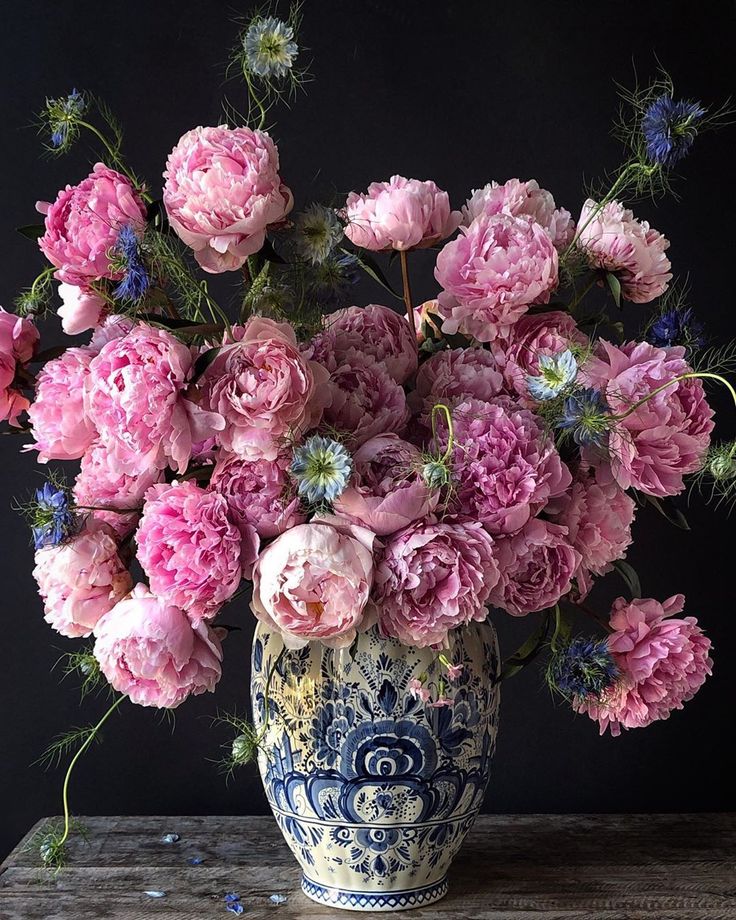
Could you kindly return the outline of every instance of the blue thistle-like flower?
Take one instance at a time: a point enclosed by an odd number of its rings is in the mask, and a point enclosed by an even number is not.
[[[298,484],[297,490],[299,495],[312,505],[325,501],[332,502],[343,492],[349,480],[353,466],[352,458],[343,445],[332,439],[318,435],[313,435],[303,444],[294,449],[292,463],[290,469],[292,475]]]
[[[84,114],[87,106],[85,98],[75,87],[70,94],[65,97],[46,100],[46,120],[49,128],[51,144],[54,149],[61,150],[67,147],[78,133],[79,121]]]
[[[330,256],[314,268],[313,278],[309,286],[310,294],[316,301],[324,306],[331,306],[340,305],[349,294],[352,288],[360,278],[360,264],[356,255],[347,254],[338,257]]]
[[[578,636],[553,654],[546,671],[546,678],[549,686],[567,699],[585,700],[591,698],[599,698],[616,683],[620,673],[611,653],[606,639]]]
[[[342,238],[343,230],[334,210],[314,202],[297,216],[295,222],[295,235],[297,251],[302,258],[314,265],[320,265],[329,257],[332,251]]]
[[[647,341],[658,347],[667,347],[682,345],[689,349],[698,349],[704,345],[704,326],[696,319],[692,308],[684,308],[673,307],[663,311],[650,325],[646,334]]]
[[[117,299],[135,302],[139,301],[146,293],[150,284],[149,276],[141,255],[140,239],[132,224],[126,224],[120,229],[113,254],[125,275],[113,291],[114,295]]]
[[[294,39],[294,28],[282,20],[270,16],[256,18],[247,29],[243,42],[244,59],[248,69],[257,76],[265,79],[285,77],[291,69],[298,53],[298,46]]]
[[[604,446],[611,426],[610,415],[610,410],[603,396],[599,390],[592,388],[586,388],[572,394],[565,399],[563,407],[563,417],[556,422],[556,428],[571,431],[574,441],[581,447],[593,445],[599,447]]]
[[[67,490],[51,482],[46,482],[41,489],[36,489],[34,499],[28,508],[28,512],[31,523],[35,549],[51,546],[56,546],[63,542],[72,532],[74,525],[74,516],[71,510]]]
[[[642,118],[641,129],[645,140],[647,155],[652,163],[667,168],[673,167],[688,154],[698,132],[698,127],[707,111],[699,103],[683,100],[674,101],[671,95],[665,93],[656,98],[647,108]]]
[[[528,391],[532,398],[542,401],[553,399],[573,383],[576,378],[578,367],[576,359],[570,350],[567,349],[557,355],[539,355],[538,364],[540,372],[538,376],[527,375],[527,382]]]

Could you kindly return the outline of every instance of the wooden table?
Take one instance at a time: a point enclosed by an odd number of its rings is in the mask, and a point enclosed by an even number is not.
[[[404,913],[407,920],[563,920],[683,920],[736,918],[736,815],[485,816],[479,819],[452,871],[449,897],[434,905]],[[69,848],[69,864],[56,878],[38,868],[38,855],[23,847],[47,822],[38,823],[0,868],[0,919],[11,920],[144,920],[161,917],[194,920],[234,917],[226,909],[224,895],[234,892],[240,895],[244,920],[336,920],[350,917],[385,918],[388,914],[357,914],[326,908],[308,900],[299,890],[299,870],[271,817],[148,817],[93,817],[81,819],[88,831],[87,843],[77,837]],[[161,842],[166,833],[180,835],[178,843]],[[286,903],[274,904],[271,895],[287,896]],[[165,897],[152,898],[144,892],[165,891]]]

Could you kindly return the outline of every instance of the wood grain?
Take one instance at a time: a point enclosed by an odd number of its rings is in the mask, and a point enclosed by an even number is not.
[[[450,895],[438,904],[404,913],[408,920],[641,920],[736,920],[736,815],[711,815],[572,815],[482,816],[467,841],[450,875]],[[149,817],[86,817],[87,843],[77,837],[69,847],[69,865],[55,878],[38,868],[38,856],[20,844],[0,868],[0,919],[5,920],[143,920],[162,918],[205,920],[234,916],[225,910],[224,894],[238,891],[248,920],[344,920],[351,914],[311,903],[299,890],[299,870],[271,817]],[[163,833],[180,834],[177,844],[161,843]],[[275,893],[288,896],[288,903],[276,906],[269,899]],[[165,898],[150,899],[144,891],[165,890]],[[45,825],[46,819],[28,833],[26,841]],[[366,913],[357,916],[376,919],[387,914]],[[202,858],[202,865],[190,865],[191,857]]]

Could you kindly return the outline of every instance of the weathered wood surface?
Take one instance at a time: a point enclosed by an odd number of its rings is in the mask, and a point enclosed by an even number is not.
[[[479,819],[451,873],[449,897],[434,905],[404,913],[407,920],[656,920],[736,920],[736,815],[485,816]],[[69,864],[56,878],[39,869],[37,855],[20,844],[0,868],[0,919],[5,920],[152,920],[159,918],[202,920],[228,917],[223,896],[229,892],[239,892],[247,920],[343,920],[352,914],[311,903],[299,890],[300,873],[273,820],[266,817],[93,817],[82,819],[88,831],[87,843],[76,837],[69,849]],[[166,844],[160,840],[167,832],[181,835],[178,843]],[[288,902],[277,906],[268,899],[273,893],[288,896]],[[165,890],[165,898],[150,899],[144,891]],[[362,913],[352,917],[385,918],[388,914]],[[25,837],[26,842],[47,822],[42,821]],[[190,865],[191,858],[202,858],[201,865]]]

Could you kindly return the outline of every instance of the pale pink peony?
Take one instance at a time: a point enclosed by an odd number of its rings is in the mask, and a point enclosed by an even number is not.
[[[453,412],[455,446],[452,456],[452,471],[456,487],[455,510],[464,517],[480,521],[491,534],[513,534],[544,508],[550,499],[560,496],[568,489],[572,478],[542,422],[528,410],[518,408],[509,400],[503,398],[494,403],[470,400],[461,403]]]
[[[210,480],[210,487],[225,497],[231,518],[239,527],[254,528],[262,539],[269,539],[306,520],[288,474],[289,459],[281,455],[275,460],[245,460],[235,456],[225,455],[218,458]]]
[[[571,588],[572,579],[581,564],[581,555],[569,542],[566,528],[540,519],[532,519],[515,535],[496,539],[495,550],[501,577],[490,596],[492,604],[515,616],[522,616],[554,606]]]
[[[80,458],[96,439],[96,430],[85,409],[84,400],[84,388],[94,354],[88,348],[69,348],[59,357],[45,363],[37,377],[35,400],[29,410],[29,418],[35,442],[32,447],[38,451],[40,461],[57,460],[71,460]]]
[[[146,493],[143,513],[136,534],[139,561],[148,578],[152,591],[167,602],[184,610],[194,624],[214,616],[222,605],[236,592],[243,577],[249,577],[258,552],[258,538],[254,528],[242,530],[231,520],[226,499],[217,492],[203,489],[191,480],[155,485]]]
[[[353,455],[353,471],[349,485],[333,504],[335,512],[365,526],[379,536],[385,536],[405,527],[415,520],[426,517],[438,505],[439,493],[428,488],[421,474],[422,458],[418,448],[392,434],[384,434],[372,438],[363,444]]]
[[[280,179],[278,149],[268,134],[245,127],[197,127],[183,135],[167,158],[163,199],[170,223],[183,242],[192,249],[199,264],[206,271],[216,273],[238,269],[263,246],[268,226],[282,221],[294,205],[292,194]]]
[[[632,541],[631,528],[635,514],[636,503],[614,482],[600,484],[589,469],[582,468],[576,473],[571,489],[562,496],[551,501],[544,512],[556,523],[567,528],[569,541],[581,556],[581,562],[575,574],[578,590],[583,598],[591,590],[594,576],[600,576],[612,570],[614,561],[624,558]]]
[[[667,719],[673,710],[683,708],[683,704],[691,699],[712,672],[711,643],[702,631],[694,617],[671,618],[684,609],[684,595],[674,595],[662,604],[653,599],[626,600],[620,597],[614,602],[610,623],[614,631],[608,638],[608,645],[621,674],[618,684],[606,692],[601,700],[576,701],[573,707],[599,721],[601,735],[609,728],[613,736],[618,736],[622,729],[645,727],[657,720]]]
[[[377,564],[373,598],[378,609],[379,625],[383,634],[397,638],[406,645],[424,647],[446,644],[448,632],[474,621],[483,621],[487,614],[485,605],[499,578],[499,568],[495,558],[493,541],[478,522],[454,523],[435,523],[430,521],[415,523],[396,534],[388,540]]]
[[[261,459],[276,460],[285,438],[298,436],[319,423],[325,404],[330,399],[326,384],[330,373],[316,362],[309,360],[300,353],[293,328],[288,324],[256,316],[250,319],[246,326],[235,329],[236,341],[222,347],[199,381],[199,398],[202,405],[224,417],[225,426],[218,436],[219,443],[227,451],[250,460]]]
[[[61,634],[71,638],[89,636],[101,617],[109,611],[132,587],[132,579],[118,553],[118,545],[112,530],[102,523],[92,521],[78,534],[58,545],[41,548],[36,553],[33,575],[39,585],[39,592],[44,601],[46,621]]]
[[[421,412],[425,423],[429,422],[429,414],[434,405],[442,402],[450,408],[468,398],[487,401],[502,393],[504,382],[495,358],[488,350],[478,347],[458,348],[438,351],[422,363],[417,374],[414,390],[410,395],[410,405],[415,412]]]
[[[609,202],[591,219],[590,215],[597,205],[589,198],[583,206],[579,222],[580,232],[578,244],[585,252],[590,266],[616,275],[621,285],[621,294],[623,298],[636,303],[648,303],[665,292],[672,277],[671,264],[665,253],[670,244],[662,234],[651,228],[647,222],[636,220],[632,212],[616,201]]]
[[[12,425],[17,425],[19,415],[28,409],[30,403],[18,387],[16,380],[18,365],[24,365],[33,358],[40,336],[32,320],[7,312],[0,306],[0,421],[8,420]]]
[[[281,632],[285,643],[290,648],[302,647],[313,639],[337,647],[348,646],[362,626],[373,580],[373,533],[356,526],[337,527],[330,523],[313,521],[290,529],[275,539],[260,555],[254,569],[252,609],[258,619]]]
[[[352,446],[359,445],[380,434],[401,431],[408,421],[409,413],[403,388],[393,380],[383,366],[357,349],[350,349],[330,376],[327,388],[331,401],[324,414],[323,423],[346,437]]]
[[[709,445],[713,426],[713,411],[708,404],[700,380],[689,379],[671,384],[625,418],[616,422],[609,436],[608,451],[610,458],[591,457],[600,466],[599,481],[608,471],[622,488],[634,487],[650,495],[661,497],[678,494],[684,487],[683,476],[699,469]],[[659,348],[647,343],[628,342],[620,347],[600,339],[594,354],[583,366],[581,374],[587,385],[601,390],[614,415],[623,415],[638,401],[669,381],[691,371],[681,347]]]
[[[569,212],[564,209],[557,209],[552,194],[546,190],[541,189],[535,180],[524,181],[517,179],[511,179],[501,185],[494,181],[480,189],[474,190],[462,210],[463,216],[463,223],[466,227],[475,219],[484,214],[492,215],[504,212],[514,217],[525,215],[531,217],[548,232],[557,250],[564,248],[572,241],[574,233],[574,223]]]
[[[100,620],[95,631],[94,654],[104,675],[115,690],[128,696],[132,703],[160,708],[175,708],[189,696],[213,691],[221,676],[222,647],[216,633],[203,622],[193,627],[184,611],[151,593],[144,585],[138,583],[128,598],[121,601]]]
[[[45,217],[45,235],[39,239],[39,245],[44,254],[57,269],[55,276],[59,281],[83,287],[91,281],[104,278],[117,279],[121,275],[111,267],[110,252],[117,242],[119,232],[123,226],[130,224],[142,227],[146,219],[146,207],[139,193],[125,176],[98,162],[89,176],[76,186],[68,186],[59,193],[54,203],[39,202],[37,208]]]
[[[95,355],[99,353],[104,345],[113,340],[122,338],[128,334],[136,325],[135,321],[128,316],[117,314],[110,314],[105,317],[100,325],[94,330],[88,347]]]
[[[464,228],[456,239],[446,244],[438,256],[434,276],[444,290],[438,297],[444,319],[443,330],[449,334],[460,332],[474,337],[481,342],[487,342],[504,333],[535,303],[546,303],[558,281],[558,254],[547,231],[529,216],[512,217],[505,213],[482,215]]]
[[[62,330],[69,335],[76,335],[87,330],[96,328],[100,323],[105,313],[105,303],[104,299],[90,290],[78,286],[65,283],[60,283],[58,287],[58,293],[62,301],[62,306],[58,308],[57,313],[62,321]]]
[[[361,351],[383,365],[391,377],[400,384],[405,383],[417,369],[418,353],[417,344],[406,318],[385,306],[370,304],[364,307],[353,306],[324,317],[325,329],[314,337],[309,348],[309,356],[330,370],[334,370],[354,348]]]
[[[374,251],[425,248],[451,235],[459,225],[461,216],[459,212],[451,212],[448,194],[439,189],[433,181],[423,181],[394,176],[387,182],[373,182],[364,194],[350,193],[345,205],[344,216],[346,221],[345,234],[356,246]]]
[[[190,349],[165,330],[139,323],[125,336],[107,342],[90,364],[85,384],[85,409],[87,416],[99,433],[100,438],[115,455],[121,471],[133,474],[151,467],[162,469],[170,464],[180,472],[185,470],[191,456],[192,444],[203,439],[214,429],[225,426],[222,418],[212,413],[207,413],[183,396],[195,360]]]

